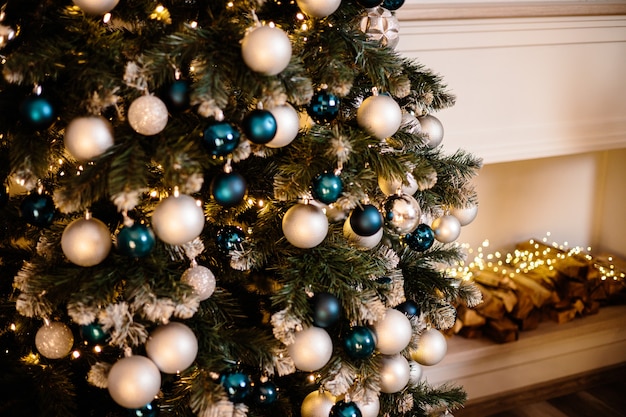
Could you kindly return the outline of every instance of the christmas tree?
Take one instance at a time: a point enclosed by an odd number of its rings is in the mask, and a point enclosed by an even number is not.
[[[462,405],[466,395],[457,385],[431,386],[421,378],[421,366],[434,366],[447,353],[443,331],[454,325],[456,303],[478,304],[481,295],[472,283],[448,277],[445,268],[463,259],[457,240],[461,227],[476,215],[477,197],[470,183],[482,161],[462,150],[447,155],[442,151],[443,126],[433,114],[455,102],[440,76],[396,52],[399,0],[56,0],[9,0],[1,3],[0,16],[0,214],[0,414],[4,416],[366,416],[420,416],[444,414]]]

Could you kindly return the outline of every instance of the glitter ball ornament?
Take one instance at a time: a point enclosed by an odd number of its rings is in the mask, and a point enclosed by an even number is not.
[[[374,332],[367,327],[361,326],[354,326],[343,336],[343,345],[346,352],[351,358],[360,359],[366,358],[372,355],[376,347],[376,340]]]
[[[465,208],[455,208],[450,211],[450,214],[457,218],[462,226],[465,226],[469,224],[476,218],[478,210],[478,205],[472,205]]]
[[[211,182],[210,189],[211,194],[215,201],[220,205],[227,208],[233,207],[241,203],[245,199],[247,192],[247,184],[245,178],[240,174],[236,172],[221,172],[214,176]]]
[[[329,417],[362,417],[361,412],[356,403],[352,402],[347,402],[343,400],[340,400],[332,407],[330,412]]]
[[[418,226],[421,216],[421,209],[416,199],[409,195],[393,195],[389,197],[384,201],[383,206],[384,217],[386,227],[392,232],[398,234],[403,234],[411,232]]]
[[[267,147],[274,148],[280,148],[289,144],[297,137],[300,126],[300,122],[298,112],[289,104],[284,104],[286,105],[277,106],[270,109],[269,110],[275,118],[277,126],[277,130],[273,139],[269,142],[265,144]]]
[[[158,134],[166,127],[168,120],[168,109],[164,102],[158,97],[150,95],[144,95],[134,100],[131,104],[128,110],[128,121],[131,127],[138,133],[145,136],[150,136]]]
[[[379,139],[384,139],[396,133],[400,126],[402,121],[402,112],[399,106],[395,100],[389,96],[385,95],[374,95],[365,99],[357,111],[357,123],[371,135]]]
[[[343,188],[343,184],[339,176],[329,172],[325,172],[316,176],[313,180],[312,185],[312,193],[314,198],[325,204],[330,204],[337,201],[337,200],[341,195]]]
[[[196,265],[186,270],[181,277],[181,282],[185,283],[193,288],[194,292],[198,297],[200,301],[208,299],[214,293],[216,286],[216,278],[212,271],[207,267],[200,265]]]
[[[325,238],[327,234],[329,225],[328,219],[322,209],[312,204],[302,204],[298,203],[287,210],[282,221],[282,230],[285,237],[293,246],[305,249],[314,247],[320,244]]]
[[[182,194],[177,196],[170,196],[158,203],[152,215],[151,221],[156,236],[164,242],[173,245],[181,245],[190,241],[199,236],[203,229],[205,220],[202,208],[192,196]]]
[[[216,238],[216,243],[219,249],[224,253],[228,254],[234,251],[243,251],[244,249],[245,235],[244,231],[240,228],[236,226],[225,226],[218,231]]]
[[[74,338],[72,332],[66,324],[59,322],[51,322],[51,323],[43,325],[37,332],[35,336],[35,345],[38,351],[45,357],[49,359],[59,359],[67,356],[72,348],[74,342]]]
[[[411,340],[413,333],[412,327],[410,322],[406,315],[399,311],[394,309],[387,309],[383,318],[374,323],[373,328],[376,338],[376,349],[381,353],[387,355],[394,355],[406,348]]]
[[[420,336],[417,350],[412,351],[411,354],[412,359],[421,365],[430,366],[437,364],[444,358],[447,351],[447,344],[445,336],[441,332],[433,328],[431,328],[424,331]]]
[[[157,327],[150,335],[145,345],[147,356],[154,362],[161,372],[172,374],[178,373],[189,367],[195,360],[198,350],[198,342],[194,333],[189,327],[182,323],[176,322],[172,322]]]
[[[381,6],[389,10],[396,10],[398,9],[404,4],[405,0],[384,0]]]
[[[316,123],[321,124],[328,123],[335,119],[339,113],[340,101],[337,96],[325,90],[322,90],[314,94],[309,104],[306,109],[308,114]]]
[[[422,135],[426,138],[426,145],[430,148],[434,148],[438,146],[442,141],[444,136],[444,129],[442,123],[435,117],[431,115],[426,115],[418,117],[421,127],[421,131]]]
[[[311,300],[311,304],[313,311],[313,323],[315,326],[324,328],[329,327],[336,323],[339,319],[341,315],[341,304],[338,298],[330,293],[321,292],[314,295]]]
[[[392,356],[382,356],[380,361],[381,365],[381,368],[379,372],[381,392],[390,394],[398,392],[405,388],[409,381],[410,377],[410,367],[406,358],[399,354]]]
[[[389,10],[383,7],[373,7],[375,8],[368,9],[361,19],[360,24],[360,30],[367,34],[370,40],[378,41],[382,45],[393,49],[396,47],[399,41],[399,22],[396,16]]]
[[[134,409],[128,409],[127,412],[128,417],[157,417],[159,413],[159,409],[155,401],[149,403],[142,407]]]
[[[451,215],[444,215],[434,220],[431,226],[436,240],[443,243],[450,243],[455,241],[459,236],[461,232],[461,225],[458,219]]]
[[[324,329],[317,327],[311,327],[295,333],[295,342],[288,346],[288,352],[298,370],[309,372],[315,371],[326,365],[332,356],[333,348],[332,340],[328,333]]]
[[[73,0],[73,3],[86,13],[96,15],[102,15],[112,10],[118,4],[119,0]]]
[[[374,235],[382,228],[383,222],[383,217],[376,207],[370,204],[364,204],[353,209],[349,218],[350,225],[354,233],[360,236],[370,236]]]
[[[341,0],[295,0],[298,6],[302,12],[311,17],[317,18],[321,18],[329,16],[337,10],[341,3]]]
[[[84,325],[80,327],[80,332],[82,339],[91,344],[101,344],[107,341],[108,335],[103,329],[101,325],[97,323],[89,323],[91,324]]]
[[[224,388],[230,401],[236,403],[242,403],[252,392],[252,382],[247,374],[240,372],[230,372],[221,375],[220,379],[220,383]]]
[[[134,355],[135,356],[125,357],[117,361],[110,369],[107,379],[107,387],[110,395],[115,402],[121,406],[130,409],[140,408],[153,401],[160,389],[161,381],[161,375],[159,369],[151,360],[144,356]]]
[[[245,63],[251,70],[269,76],[278,74],[286,68],[291,60],[292,48],[290,40],[287,34],[281,29],[277,27],[265,26],[260,26],[253,29],[246,34],[242,41],[241,48],[242,56]]]
[[[24,121],[30,126],[36,129],[45,129],[51,125],[55,118],[55,110],[51,101],[51,100],[44,96],[36,95],[32,95],[23,100],[20,106],[20,113]]]
[[[304,399],[301,405],[301,417],[328,417],[331,410],[335,403],[336,399],[332,394],[326,391],[315,390],[307,395]]]
[[[20,212],[24,220],[30,224],[40,227],[47,227],[52,223],[56,211],[52,197],[46,194],[41,194],[37,192],[32,192],[23,199],[20,205]]]
[[[225,122],[215,122],[206,127],[203,133],[203,144],[210,154],[216,156],[225,156],[234,151],[238,146],[240,138],[240,133],[232,124]]]
[[[366,250],[371,249],[378,245],[381,241],[384,234],[382,227],[374,234],[370,236],[362,236],[355,233],[352,229],[350,222],[350,218],[345,220],[343,227],[343,234],[346,239],[353,245],[360,249]]]
[[[380,409],[380,403],[379,398],[376,396],[366,403],[362,401],[355,401],[356,404],[361,413],[361,417],[378,417]]]
[[[414,177],[411,173],[406,173],[406,184],[400,179],[391,178],[391,179],[384,178],[380,176],[378,178],[378,183],[379,187],[384,194],[388,196],[392,195],[397,194],[413,195],[418,190],[418,186],[416,181]]]
[[[277,400],[278,396],[278,391],[277,387],[273,382],[269,381],[261,382],[254,385],[254,388],[252,394],[252,398],[255,403],[259,405],[268,405],[272,404]]]
[[[154,233],[149,227],[140,223],[136,222],[129,226],[123,226],[118,233],[117,238],[117,248],[120,253],[126,256],[135,257],[143,257],[148,255],[154,247],[156,242]]]
[[[80,161],[87,161],[95,158],[101,155],[114,144],[113,129],[110,123],[105,118],[94,116],[74,118],[66,127],[64,137],[64,145],[68,152],[75,158]]]
[[[93,266],[102,262],[108,255],[112,245],[110,233],[106,225],[101,221],[95,218],[81,218],[73,220],[64,230],[61,239],[61,247],[64,254],[70,262],[80,266],[87,267]]]
[[[430,248],[433,244],[435,240],[435,236],[434,232],[431,227],[424,223],[418,225],[416,229],[410,233],[409,233],[404,236],[404,240],[409,247],[413,250],[423,252]]]
[[[246,114],[242,122],[242,129],[247,138],[252,142],[258,144],[265,144],[271,141],[274,137],[277,131],[277,122],[273,115],[270,111],[261,109],[256,109]]]

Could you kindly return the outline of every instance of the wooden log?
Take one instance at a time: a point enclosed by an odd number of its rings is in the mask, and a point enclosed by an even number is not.
[[[515,307],[511,312],[510,316],[515,319],[522,320],[526,318],[532,311],[536,309],[531,296],[527,291],[518,291],[517,294],[518,302]]]
[[[483,326],[478,326],[480,327],[464,327],[460,330],[458,334],[463,337],[471,339],[479,338],[483,337]]]
[[[584,281],[587,279],[590,261],[585,255],[579,254],[572,254],[562,259],[559,259],[555,264],[555,269],[570,279]]]
[[[483,326],[486,322],[486,318],[478,313],[476,310],[468,308],[464,305],[460,305],[457,309],[457,321],[461,321],[464,327],[476,327]]]
[[[526,331],[536,329],[539,325],[542,320],[542,315],[540,309],[533,309],[523,318],[515,321],[518,325],[520,331]]]
[[[488,299],[488,301],[483,300],[483,302],[475,308],[478,313],[487,318],[496,319],[500,319],[504,317],[506,312],[503,302],[498,298],[492,295]]]
[[[585,308],[583,312],[586,315],[591,315],[596,314],[599,312],[600,308],[600,302],[592,300],[585,303]]]
[[[549,316],[551,320],[556,322],[556,323],[560,324],[568,322],[572,320],[576,317],[577,311],[576,307],[569,307],[567,308],[551,308],[549,311]]]
[[[505,317],[498,320],[488,320],[484,330],[485,335],[497,343],[506,343],[518,340],[519,336],[519,328],[513,321]]]
[[[491,291],[493,295],[501,300],[507,313],[510,313],[514,309],[518,302],[518,297],[515,292],[511,290],[499,289],[495,289]]]

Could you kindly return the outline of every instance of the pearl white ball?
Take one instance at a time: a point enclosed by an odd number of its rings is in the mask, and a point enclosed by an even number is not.
[[[277,131],[273,139],[269,142],[264,145],[271,148],[278,148],[283,147],[289,144],[297,137],[300,127],[300,118],[298,113],[288,102],[287,104],[274,107],[269,110],[276,120],[277,126]]]
[[[287,34],[281,29],[277,27],[264,26],[260,26],[247,33],[242,41],[241,49],[244,62],[251,70],[268,76],[275,75],[283,71],[288,65],[291,59],[292,52],[292,48],[290,40]]]
[[[181,282],[185,283],[193,288],[194,292],[198,297],[201,302],[211,297],[215,290],[216,286],[216,279],[214,274],[209,268],[199,265],[198,265],[186,270],[181,277]]]
[[[311,17],[317,18],[321,18],[329,16],[337,10],[341,3],[341,0],[296,0],[297,5],[302,11],[302,12]]]
[[[444,129],[442,124],[439,119],[431,115],[426,115],[418,117],[421,127],[421,133],[425,135],[427,139],[426,145],[431,148],[435,148],[442,142],[444,135]]]
[[[129,123],[134,130],[141,135],[150,136],[158,134],[166,127],[168,120],[168,111],[164,102],[158,97],[150,95],[144,95],[134,100],[131,104],[128,110],[128,119]]]
[[[393,355],[398,353],[407,347],[411,340],[413,334],[413,330],[410,322],[405,314],[395,309],[390,308],[386,310],[385,315],[383,318],[374,323],[373,328],[376,335],[376,347],[379,352],[386,355]]]
[[[318,370],[328,363],[332,355],[333,349],[332,339],[324,329],[316,327],[310,327],[296,333],[294,343],[288,346],[288,351],[290,356],[293,360],[297,369],[304,371],[310,372]]]
[[[435,219],[432,223],[431,227],[434,233],[435,239],[443,243],[449,243],[453,242],[460,236],[461,230],[461,225],[458,219],[451,215],[445,215]]]
[[[153,213],[151,222],[155,233],[163,242],[173,245],[181,245],[190,241],[199,236],[203,229],[205,220],[203,211],[194,198],[188,195],[182,194],[178,196],[171,196],[161,201],[156,207]]]
[[[59,322],[52,322],[43,326],[37,331],[35,338],[35,345],[38,351],[45,357],[49,359],[59,359],[68,355],[73,346],[74,340],[73,334],[69,327],[63,323]]]
[[[447,351],[447,342],[445,336],[436,329],[432,328],[424,331],[421,335],[418,344],[418,349],[411,352],[412,359],[422,365],[429,366],[437,364],[444,358]]]
[[[376,397],[367,403],[359,401],[355,401],[356,404],[361,413],[361,417],[378,417],[380,409],[380,402],[378,397]]]
[[[64,254],[70,262],[80,266],[87,267],[96,265],[103,261],[109,254],[112,244],[110,231],[103,222],[95,218],[80,218],[71,222],[63,231],[61,239],[61,247]]]
[[[473,205],[466,208],[455,208],[451,210],[450,214],[457,218],[462,226],[465,226],[469,224],[476,218],[478,209],[478,205]]]
[[[411,196],[416,193],[418,189],[418,185],[412,173],[407,173],[406,176],[407,184],[405,185],[401,179],[394,179],[396,178],[387,179],[382,177],[378,177],[378,183],[379,187],[384,194],[388,196],[396,194],[400,191],[402,194],[411,195]]]
[[[157,327],[150,335],[145,345],[147,355],[163,373],[174,374],[182,371],[189,367],[195,360],[198,350],[198,342],[196,337],[192,330],[183,323],[175,322],[171,322],[167,324]]]
[[[400,107],[394,99],[386,95],[374,95],[365,99],[357,111],[357,123],[364,129],[373,136],[379,139],[384,139],[396,133],[402,122],[402,112]]]
[[[301,405],[301,417],[329,417],[330,412],[336,401],[335,397],[327,391],[321,391],[317,390],[308,394],[304,399]]]
[[[87,117],[79,117],[72,120],[66,128],[64,136],[64,143],[65,147],[72,156],[80,161],[87,161],[99,156],[114,144],[113,131],[111,124],[105,118],[94,116]]]
[[[384,235],[383,228],[379,229],[374,235],[368,236],[362,236],[355,233],[352,228],[350,224],[350,218],[348,217],[344,222],[343,228],[343,232],[344,236],[350,243],[354,245],[358,248],[364,250],[371,249],[378,245],[382,239],[383,235]]]
[[[160,389],[161,381],[161,375],[156,365],[149,359],[143,356],[137,355],[119,359],[110,369],[107,380],[109,393],[114,401],[121,406],[129,409],[133,409],[142,407],[154,400]]]
[[[301,248],[311,248],[320,244],[325,238],[327,234],[329,225],[328,219],[322,209],[312,204],[302,204],[298,203],[287,210],[282,221],[282,229],[286,239],[294,246]]]
[[[393,356],[385,356],[381,357],[381,368],[379,373],[381,382],[380,381],[381,392],[390,394],[398,392],[405,388],[409,381],[410,375],[410,367],[407,359],[403,356],[398,354]]]
[[[98,15],[102,15],[110,11],[118,4],[119,0],[73,0],[73,3],[86,13],[91,14]]]

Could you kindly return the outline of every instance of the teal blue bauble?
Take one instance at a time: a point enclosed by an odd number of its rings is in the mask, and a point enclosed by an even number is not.
[[[238,146],[240,138],[240,132],[232,124],[225,122],[215,122],[210,125],[204,130],[203,137],[203,144],[210,154],[216,156],[225,156],[234,151]]]
[[[341,315],[341,304],[338,298],[330,293],[322,292],[314,294],[311,300],[311,304],[313,311],[313,324],[318,327],[324,328],[329,327],[336,323],[339,319]]]
[[[259,405],[269,405],[273,403],[277,400],[278,396],[278,390],[276,386],[272,381],[266,381],[255,384],[253,392],[252,397],[255,403]]]
[[[409,247],[413,250],[423,252],[430,248],[433,244],[435,239],[434,232],[431,227],[424,223],[418,225],[416,229],[412,232],[405,235],[404,240]]]
[[[358,206],[351,212],[349,220],[352,231],[359,236],[371,236],[377,233],[383,227],[383,217],[376,207],[370,204],[366,204],[361,206]]]
[[[156,417],[159,413],[159,409],[155,402],[151,402],[145,406],[137,409],[128,409],[127,412],[128,417]]]
[[[51,125],[55,118],[55,111],[51,101],[43,96],[33,95],[26,98],[20,105],[20,112],[23,120],[36,129],[45,129]]]
[[[32,225],[40,227],[48,227],[52,222],[56,211],[52,197],[46,194],[40,194],[37,192],[33,192],[24,198],[20,206],[20,212],[25,221]]]
[[[163,100],[170,111],[183,111],[190,107],[190,94],[191,90],[189,81],[184,79],[175,80],[175,81],[167,87],[163,95]]]
[[[312,188],[313,197],[324,204],[330,204],[337,201],[337,200],[341,195],[343,188],[341,178],[333,173],[326,172],[316,176],[313,181]]]
[[[80,331],[81,337],[87,342],[91,344],[100,344],[104,343],[107,339],[108,335],[103,329],[101,325],[97,323],[89,323],[91,324],[81,326]]]
[[[344,348],[349,356],[356,359],[361,359],[366,358],[372,355],[375,349],[376,342],[375,341],[375,336],[372,330],[363,326],[355,326],[348,331],[345,335],[343,341]]]
[[[330,412],[329,417],[362,417],[362,414],[360,410],[354,402],[347,402],[343,400],[340,400],[332,407]]]
[[[211,194],[218,204],[227,208],[233,207],[241,203],[244,199],[247,193],[247,184],[245,178],[238,173],[234,172],[226,173],[227,172],[222,172],[213,177],[210,187]]]
[[[233,251],[242,251],[245,240],[245,235],[244,231],[240,228],[236,226],[225,226],[218,231],[216,239],[216,243],[219,249],[223,252],[227,254]]]
[[[398,9],[404,4],[405,0],[384,0],[382,4],[382,7],[388,10],[396,10]]]
[[[155,245],[156,240],[153,231],[146,225],[139,223],[135,223],[130,226],[125,226],[121,228],[117,236],[117,248],[120,253],[126,256],[133,257],[143,257],[147,255],[151,252]]]
[[[240,372],[233,372],[231,373],[226,373],[221,375],[220,379],[220,383],[224,388],[230,401],[236,403],[242,403],[252,392],[252,384],[248,375]]]
[[[325,90],[322,90],[313,96],[307,108],[307,112],[314,121],[319,124],[328,123],[335,119],[339,113],[340,101],[338,97],[331,93]]]
[[[247,114],[242,121],[242,129],[247,138],[252,142],[258,144],[265,144],[271,141],[275,137],[277,130],[277,122],[274,116],[270,111],[259,109],[255,109]]]

